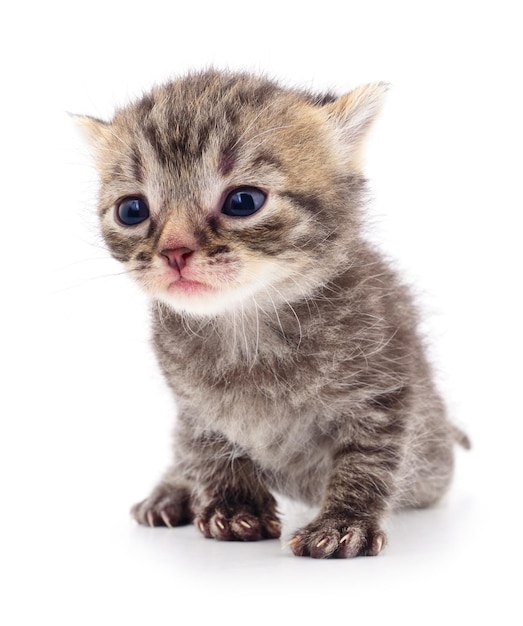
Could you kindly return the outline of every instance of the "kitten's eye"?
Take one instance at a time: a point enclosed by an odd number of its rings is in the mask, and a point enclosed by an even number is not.
[[[124,225],[131,226],[139,224],[148,219],[150,214],[147,203],[141,197],[126,197],[117,205],[117,213],[119,221]]]
[[[230,192],[225,201],[222,208],[222,212],[227,215],[233,217],[244,217],[252,215],[262,207],[266,199],[266,194],[262,191],[253,187],[241,187]]]

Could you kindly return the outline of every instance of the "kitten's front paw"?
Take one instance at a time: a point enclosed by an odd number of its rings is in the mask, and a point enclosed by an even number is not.
[[[224,505],[212,502],[200,510],[195,518],[194,522],[205,537],[231,541],[256,541],[262,539],[275,539],[280,537],[281,531],[281,524],[274,511],[269,507],[267,511],[259,511],[255,506],[243,504]]]
[[[151,494],[148,498],[132,507],[131,514],[138,523],[152,527],[157,526],[163,526],[172,527],[190,523],[193,519],[193,515],[190,509],[190,503],[189,494],[185,489],[169,486],[159,485]]]
[[[373,525],[367,522],[353,522],[335,519],[321,519],[315,521],[295,533],[288,545],[289,545],[296,556],[310,556],[314,558],[346,558],[358,556],[375,556],[379,554],[384,546],[386,540],[385,533]]]

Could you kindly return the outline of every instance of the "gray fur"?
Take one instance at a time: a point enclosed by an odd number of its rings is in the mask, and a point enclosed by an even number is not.
[[[433,505],[446,491],[452,476],[454,442],[468,445],[467,438],[447,421],[417,329],[417,314],[408,291],[382,256],[365,241],[360,224],[366,192],[359,162],[360,146],[381,102],[384,86],[369,85],[337,99],[282,88],[266,79],[208,71],[167,84],[117,113],[111,124],[82,117],[81,123],[87,132],[101,173],[100,216],[108,247],[152,297],[154,348],[178,406],[174,463],[152,495],[132,509],[141,524],[176,526],[193,520],[205,536],[220,539],[253,540],[280,536],[280,526],[272,493],[276,492],[320,507],[319,517],[292,537],[291,546],[295,554],[322,558],[378,554],[384,545],[383,520],[392,509]],[[185,249],[191,270],[215,289],[207,300],[171,294],[165,277],[178,270],[167,267],[165,248]],[[225,191],[247,183],[269,191],[267,203],[256,216],[230,221],[218,211]],[[152,212],[147,224],[126,229],[115,223],[114,207],[123,195],[147,196]]]

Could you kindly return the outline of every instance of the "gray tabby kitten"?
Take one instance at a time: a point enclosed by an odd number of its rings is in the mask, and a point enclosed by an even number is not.
[[[314,521],[295,532],[290,544],[294,553],[319,558],[377,555],[386,543],[382,523],[392,508],[429,506],[440,498],[451,482],[454,441],[468,446],[468,439],[448,422],[416,329],[417,318],[408,292],[380,255],[363,239],[361,223],[366,187],[359,160],[365,136],[380,108],[386,88],[381,84],[366,85],[339,98],[290,89],[251,75],[206,71],[157,87],[135,103],[118,110],[110,123],[83,116],[77,119],[86,134],[100,173],[99,215],[105,240],[111,252],[152,298],[154,347],[167,381],[178,401],[174,462],[150,496],[132,509],[139,524],[174,526],[193,522],[205,537],[227,540],[256,540],[281,536],[273,491],[322,508]]]

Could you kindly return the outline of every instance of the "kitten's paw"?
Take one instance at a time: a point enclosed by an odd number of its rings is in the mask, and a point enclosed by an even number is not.
[[[163,526],[172,527],[187,524],[191,522],[193,517],[189,504],[190,504],[188,492],[179,488],[160,485],[152,493],[148,498],[132,507],[131,514],[138,523],[152,527],[157,526]]]
[[[281,524],[274,510],[260,512],[253,506],[243,504],[239,505],[218,505],[214,503],[210,503],[199,511],[193,522],[205,537],[231,541],[255,541],[263,539],[275,539],[281,536]]]
[[[347,558],[359,556],[375,556],[379,554],[385,545],[386,537],[384,532],[373,525],[365,522],[350,522],[331,519],[326,519],[315,521],[295,533],[293,537],[288,544],[296,556],[310,556],[314,558]]]

